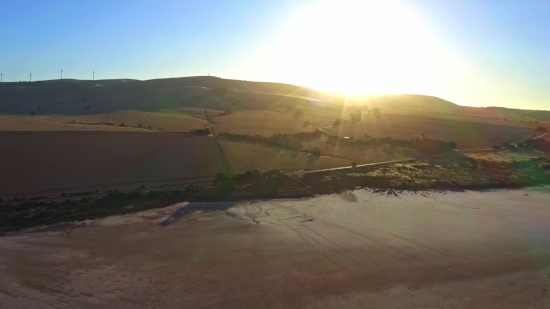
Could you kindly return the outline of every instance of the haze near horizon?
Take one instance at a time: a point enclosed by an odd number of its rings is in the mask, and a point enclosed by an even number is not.
[[[58,79],[63,68],[63,78],[90,79],[94,70],[96,79],[126,78],[147,79],[212,74],[223,78],[279,82],[350,94],[413,93],[437,96],[461,105],[478,106],[500,106],[513,108],[548,109],[550,98],[550,59],[550,42],[544,32],[550,25],[550,4],[544,1],[452,2],[418,1],[300,1],[282,0],[266,2],[248,1],[212,1],[205,3],[186,1],[156,1],[108,2],[103,0],[78,4],[70,1],[53,1],[48,4],[32,1],[7,1],[0,5],[5,26],[0,31],[1,42],[7,42],[0,51],[0,68],[4,81],[27,81],[31,72],[34,80]]]

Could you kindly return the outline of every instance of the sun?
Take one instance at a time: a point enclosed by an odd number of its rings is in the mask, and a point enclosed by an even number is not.
[[[438,68],[441,61],[440,51],[433,37],[412,13],[397,2],[385,1],[350,0],[328,0],[320,2],[311,2],[298,6],[286,28],[278,53],[278,66],[281,75],[286,75],[295,83],[315,88],[350,94],[395,93],[409,93],[434,92],[438,85]]]

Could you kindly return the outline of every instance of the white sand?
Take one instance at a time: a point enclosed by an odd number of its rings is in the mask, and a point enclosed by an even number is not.
[[[311,199],[229,203],[183,203],[169,207],[135,214],[41,228],[0,238],[0,308],[550,308],[550,188],[531,188],[523,190],[453,193],[403,194],[387,196],[361,190],[341,195],[323,196]]]

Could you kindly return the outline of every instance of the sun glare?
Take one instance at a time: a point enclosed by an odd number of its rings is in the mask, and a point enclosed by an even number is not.
[[[297,83],[315,88],[351,94],[436,92],[438,63],[442,61],[434,39],[421,23],[411,13],[397,3],[389,1],[335,0],[303,4],[298,6],[285,31],[282,47],[278,52],[279,70],[285,70],[292,73],[291,79]]]

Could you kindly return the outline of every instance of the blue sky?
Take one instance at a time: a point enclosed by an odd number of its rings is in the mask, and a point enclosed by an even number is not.
[[[57,79],[61,68],[66,78],[91,79],[93,69],[98,79],[123,78],[146,79],[210,74],[226,78],[283,82],[330,89],[332,81],[347,81],[344,75],[360,90],[378,82],[377,77],[384,69],[368,70],[376,60],[348,72],[337,67],[348,54],[345,42],[336,47],[330,45],[338,34],[348,32],[346,11],[334,10],[339,6],[349,6],[359,19],[380,18],[374,23],[357,23],[369,29],[350,29],[352,40],[361,41],[362,33],[384,31],[392,24],[399,24],[387,36],[406,31],[411,23],[419,26],[406,36],[419,34],[420,42],[430,42],[430,47],[407,46],[399,47],[402,51],[383,60],[388,64],[395,63],[398,56],[412,63],[417,58],[407,56],[407,48],[414,49],[417,56],[425,51],[424,63],[436,57],[429,70],[419,66],[402,66],[404,73],[394,68],[393,74],[402,76],[393,88],[392,79],[371,88],[371,92],[419,93],[439,96],[463,105],[482,106],[500,106],[550,110],[550,1],[471,0],[393,1],[395,6],[378,11],[378,5],[363,6],[367,1],[355,1],[353,5],[343,1],[334,1],[322,10],[314,9],[323,1],[307,0],[162,1],[122,0],[113,1],[1,0],[0,5],[0,70],[4,75],[4,81],[28,80],[29,72],[33,73],[33,80]],[[323,40],[323,34],[331,29],[337,30],[330,39]],[[371,38],[368,44],[377,48],[383,44]],[[381,57],[386,51],[382,50],[366,57]],[[370,75],[363,80],[361,70],[370,71]],[[402,15],[392,14],[397,6]],[[345,66],[353,67],[353,57]],[[339,76],[320,80],[319,76]],[[317,62],[307,63],[313,57]],[[394,41],[402,39],[398,34]]]

